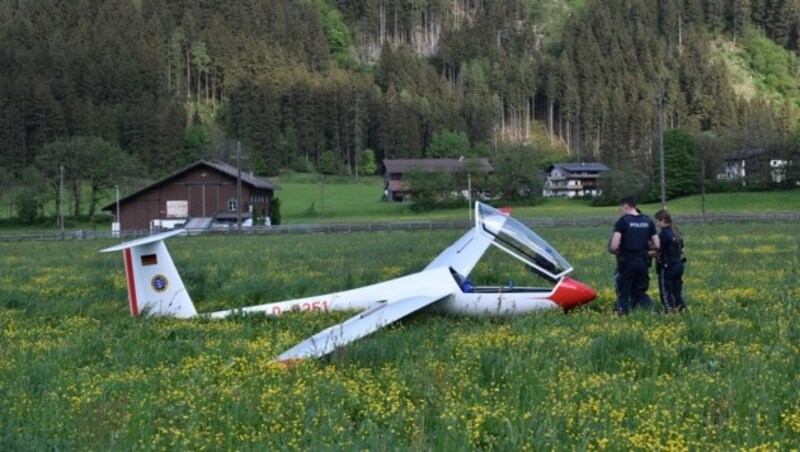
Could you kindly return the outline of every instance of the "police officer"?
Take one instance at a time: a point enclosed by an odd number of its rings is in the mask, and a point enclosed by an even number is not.
[[[632,304],[644,299],[645,293],[649,285],[648,262],[648,251],[660,249],[660,242],[655,225],[651,219],[637,211],[635,199],[631,197],[624,197],[619,204],[619,208],[622,215],[616,222],[609,246],[609,251],[617,256],[618,288],[618,296],[616,306],[616,312],[620,315],[627,315],[630,311]]]
[[[683,246],[683,239],[681,234],[673,225],[671,215],[665,210],[660,210],[655,215],[657,224],[660,229],[659,235],[661,247],[657,260],[657,271],[659,282],[660,297],[666,312],[684,311],[686,306],[682,296],[682,278],[684,271],[684,260],[682,256]]]

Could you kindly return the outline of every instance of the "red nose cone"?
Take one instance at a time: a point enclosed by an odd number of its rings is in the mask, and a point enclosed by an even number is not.
[[[595,299],[597,294],[592,288],[576,280],[566,277],[560,282],[550,299],[564,309],[568,310],[589,302]]]

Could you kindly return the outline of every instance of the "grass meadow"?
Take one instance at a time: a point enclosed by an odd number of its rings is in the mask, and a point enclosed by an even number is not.
[[[283,221],[287,224],[308,223],[382,221],[443,220],[466,219],[470,216],[466,200],[462,209],[442,209],[420,213],[412,212],[409,203],[391,203],[380,200],[383,189],[383,179],[376,177],[364,177],[356,184],[350,179],[333,178],[323,184],[294,175],[284,180],[278,177],[275,181],[282,189],[276,192],[276,197],[280,198]],[[786,191],[756,192],[717,193],[706,195],[706,212],[711,213],[800,211],[800,188]],[[619,214],[617,206],[595,207],[590,205],[590,200],[548,198],[536,206],[514,207],[514,215],[519,218],[530,218],[606,216],[615,217]],[[679,215],[700,215],[702,211],[702,202],[699,194],[671,200],[666,204],[671,213]],[[660,209],[660,203],[640,204],[644,212],[651,214]]]
[[[98,254],[112,240],[0,243],[0,450],[129,449],[502,450],[790,450],[800,448],[800,253],[798,223],[757,224],[686,224],[688,266],[684,284],[689,313],[669,316],[636,311],[624,320],[613,315],[613,258],[604,252],[610,228],[538,229],[576,267],[574,277],[598,289],[598,300],[567,315],[556,310],[506,319],[466,319],[417,314],[321,359],[305,361],[288,370],[271,359],[313,333],[349,317],[347,313],[297,313],[275,318],[258,315],[218,320],[129,317],[121,254]],[[460,234],[460,230],[314,235],[177,237],[167,243],[200,312],[325,292],[375,282],[418,270]],[[475,269],[476,281],[528,283],[521,264],[498,261]]]

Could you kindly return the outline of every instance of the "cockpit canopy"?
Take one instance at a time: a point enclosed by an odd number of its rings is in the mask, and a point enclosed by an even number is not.
[[[476,227],[479,233],[490,240],[493,245],[528,265],[533,271],[551,281],[556,281],[573,270],[572,266],[550,245],[525,225],[501,211],[481,203],[476,203]]]

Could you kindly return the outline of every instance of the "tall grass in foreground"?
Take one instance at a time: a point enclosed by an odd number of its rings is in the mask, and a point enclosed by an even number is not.
[[[0,243],[0,449],[222,449],[475,449],[527,450],[548,449],[795,449],[800,447],[800,288],[797,236],[800,224],[686,225],[688,265],[685,285],[689,313],[677,317],[638,312],[622,320],[613,316],[612,258],[604,252],[609,228],[545,229],[539,230],[576,268],[575,276],[599,290],[599,300],[570,314],[551,311],[502,320],[451,318],[419,314],[340,350],[325,359],[308,361],[288,370],[272,362],[273,357],[308,336],[349,316],[344,313],[238,317],[220,321],[128,317],[121,256],[96,253],[107,242]],[[438,232],[335,235],[175,238],[168,244],[200,311],[208,311],[324,292],[374,282],[418,270],[461,233]],[[519,264],[502,261],[493,253],[491,265],[477,266],[474,277],[481,282],[536,284]]]

